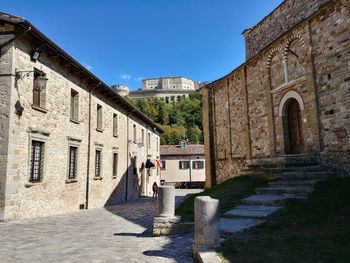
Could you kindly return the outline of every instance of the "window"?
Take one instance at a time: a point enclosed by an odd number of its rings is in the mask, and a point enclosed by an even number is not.
[[[71,101],[70,114],[70,118],[74,120],[78,120],[79,106],[79,99],[78,92],[71,90]]]
[[[43,172],[44,154],[44,142],[43,142],[32,140],[31,147],[30,171],[30,176],[29,181],[32,182],[40,182],[42,179]]]
[[[68,179],[74,179],[76,178],[77,170],[77,158],[78,148],[73,146],[70,146],[69,155],[69,170]]]
[[[116,177],[117,176],[118,168],[117,170],[118,166],[118,153],[113,153],[113,177]]]
[[[98,104],[97,105],[97,129],[101,131],[102,131],[102,106]]]
[[[100,150],[96,150],[95,159],[95,177],[101,177],[101,152]]]
[[[141,140],[143,146],[144,144],[144,129],[142,129],[141,132],[141,137],[142,135]]]
[[[40,76],[44,76],[46,75],[42,72],[38,70],[34,69],[33,89],[33,105],[41,108],[45,108],[46,93],[46,89],[40,90],[39,86],[38,88],[37,78]]]
[[[118,116],[117,114],[113,114],[113,136],[118,136]]]
[[[133,128],[133,133],[134,143],[136,143],[136,138],[137,140],[136,135],[136,126],[134,123]]]
[[[173,85],[174,90],[176,87],[176,85]]]
[[[203,169],[204,167],[204,161],[193,161],[192,164],[192,168],[195,169]]]
[[[179,161],[179,168],[180,170],[189,169],[190,165],[190,161]]]
[[[151,135],[152,134],[148,133],[148,138],[147,145],[148,149],[150,149],[151,141]]]
[[[162,170],[166,170],[166,161],[161,161],[162,163]]]

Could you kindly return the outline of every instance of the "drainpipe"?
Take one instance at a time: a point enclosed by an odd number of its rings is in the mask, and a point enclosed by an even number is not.
[[[95,87],[89,90],[89,99],[88,124],[88,145],[87,164],[87,170],[86,189],[86,198],[85,209],[88,209],[89,189],[89,180],[90,162],[90,157],[91,135],[91,95],[92,91],[96,89],[100,84],[101,86],[101,82],[99,82]]]
[[[189,173],[190,185],[191,185],[192,180],[191,175],[192,177],[192,171],[191,158],[191,154],[189,157],[189,167],[190,165],[189,169]]]
[[[127,203],[128,199],[128,188],[129,166],[129,115],[133,113],[136,110],[134,109],[129,113],[127,115],[127,145],[126,149],[127,153],[127,162],[126,179],[126,185],[125,200]]]

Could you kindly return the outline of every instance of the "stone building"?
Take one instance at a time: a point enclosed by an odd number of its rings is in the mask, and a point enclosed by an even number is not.
[[[188,94],[197,90],[205,84],[209,82],[195,82],[189,78],[183,77],[162,77],[158,78],[144,79],[142,81],[142,88],[138,90],[129,92],[129,97],[132,99],[140,99],[156,97],[161,98],[166,98],[171,99],[172,97],[176,100],[178,96],[183,96],[188,97]]]
[[[23,218],[43,216],[109,205],[134,199],[141,195],[151,195],[151,181],[159,181],[159,174],[153,171],[148,174],[145,168],[146,159],[159,159],[159,135],[164,131],[84,67],[25,19],[0,12],[0,182],[0,221],[8,221]]]
[[[202,88],[203,104],[206,163],[206,186],[221,182],[229,177],[236,176],[249,164],[267,161],[273,161],[286,154],[304,153],[312,156],[327,164],[335,166],[341,173],[349,175],[350,167],[350,19],[349,0],[286,0],[256,25],[243,32],[246,43],[246,62],[222,78]]]
[[[111,88],[115,90],[119,95],[123,97],[128,96],[129,96],[129,90],[128,86],[124,85],[112,85]]]
[[[175,185],[181,183],[189,183],[195,185],[204,185],[205,179],[205,164],[204,145],[196,144],[188,144],[184,143],[180,145],[161,146],[160,151],[160,158],[162,163],[161,176],[160,174],[161,179],[167,184]]]

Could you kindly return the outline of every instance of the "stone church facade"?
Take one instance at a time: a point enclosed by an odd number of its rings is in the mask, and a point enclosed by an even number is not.
[[[159,175],[156,170],[148,170],[144,167],[147,160],[159,159],[160,134],[164,131],[74,59],[26,20],[16,16],[0,13],[0,170],[0,221],[8,221],[31,217],[44,216],[109,205],[134,199],[141,195],[151,195],[153,181],[159,182]]]
[[[204,127],[206,162],[206,187],[238,175],[250,164],[268,161],[276,161],[285,154],[308,154],[329,165],[333,165],[344,175],[350,175],[350,9],[348,0],[286,0],[259,23],[243,32],[246,43],[246,62],[222,78],[202,88],[203,100]]]

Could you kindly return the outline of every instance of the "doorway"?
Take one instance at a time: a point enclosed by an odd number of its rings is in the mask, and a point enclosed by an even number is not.
[[[293,98],[286,103],[286,107],[285,116],[286,118],[284,123],[286,136],[285,139],[289,143],[286,143],[286,152],[292,154],[304,153],[304,145],[302,125],[301,110],[298,101]]]

